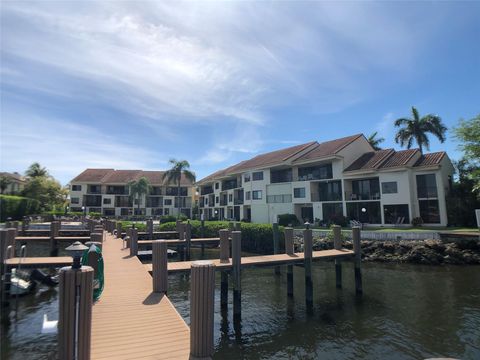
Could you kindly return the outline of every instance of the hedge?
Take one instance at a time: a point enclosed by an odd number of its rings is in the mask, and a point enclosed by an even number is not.
[[[241,222],[242,240],[242,251],[263,254],[273,254],[273,229],[271,224],[255,224]],[[205,221],[204,233],[203,237],[218,237],[220,229],[228,229],[229,225],[229,222],[223,221]],[[201,222],[197,220],[193,220],[189,222],[192,226],[192,238],[198,238],[202,236]],[[160,231],[176,231],[176,222],[168,222],[160,225]],[[285,252],[284,242],[283,227],[279,227],[280,231],[279,242],[279,252]]]
[[[40,204],[37,200],[29,198],[19,196],[5,195],[0,195],[0,221],[4,222],[9,216],[13,220],[21,220],[25,216],[38,213],[40,208]]]

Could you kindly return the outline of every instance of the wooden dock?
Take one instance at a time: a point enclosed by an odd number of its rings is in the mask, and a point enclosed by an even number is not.
[[[152,293],[152,279],[141,262],[135,257],[130,257],[128,249],[122,250],[122,241],[108,234],[103,246],[103,253],[105,272],[105,288],[99,301],[93,306],[91,359],[188,359],[190,351],[190,331],[187,325],[166,296],[160,293]]]
[[[72,265],[73,259],[69,255],[65,257],[26,257],[22,258],[16,257],[5,260],[5,264],[9,267],[16,267],[20,266],[23,268],[41,268],[60,267]]]
[[[49,241],[51,238],[48,236],[18,236],[14,239],[19,242],[41,241]],[[90,241],[90,236],[72,236],[70,237],[55,237],[55,240],[60,241],[68,241],[74,243],[72,242],[78,241],[83,242]]]
[[[257,256],[241,257],[241,267],[263,266],[286,265],[304,262],[304,253],[295,253],[294,255],[282,254]],[[347,257],[352,257],[355,255],[353,251],[345,249],[339,250],[330,250],[314,251],[312,255],[312,260],[322,260],[335,259]],[[179,262],[168,262],[168,272],[170,273],[190,271],[193,261],[183,261]],[[228,263],[221,263],[219,258],[210,260],[216,265],[216,270],[226,270],[232,268],[232,259],[230,258]],[[147,264],[143,266],[150,272],[152,271],[152,264]]]
[[[217,243],[221,240],[218,236],[213,238],[194,238],[189,241],[193,244],[198,244]],[[173,239],[168,239],[164,240],[161,241],[165,241],[168,245],[186,245],[187,241],[185,240]],[[141,246],[141,245],[145,246],[150,245],[151,247],[153,240],[138,240],[138,245]]]

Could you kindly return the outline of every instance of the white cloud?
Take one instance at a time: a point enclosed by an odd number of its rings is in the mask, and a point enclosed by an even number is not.
[[[0,160],[1,168],[8,171],[21,171],[36,161],[47,167],[52,175],[65,184],[81,171],[87,168],[104,168],[156,170],[166,167],[166,161],[160,160],[168,158],[160,153],[147,150],[127,137],[117,138],[102,133],[93,127],[78,125],[61,121],[42,118],[10,117],[10,121],[2,123],[1,139],[2,149]]]

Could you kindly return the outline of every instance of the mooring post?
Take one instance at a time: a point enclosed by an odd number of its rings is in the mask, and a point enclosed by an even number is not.
[[[126,242],[126,248],[130,248],[131,240],[131,231],[132,229],[130,228],[126,228],[125,232],[126,238],[125,236]]]
[[[137,228],[133,228],[132,230],[131,228],[130,247],[130,256],[137,256],[138,254],[138,230]]]
[[[119,223],[118,221],[116,225],[117,233],[117,238],[122,238],[122,224],[119,220]]]
[[[294,232],[293,228],[285,228],[284,230],[285,242],[285,251],[287,255],[293,256],[294,254],[294,245],[293,238]],[[293,265],[287,265],[287,294],[289,297],[293,297]]]
[[[241,231],[241,222],[236,222],[234,225],[235,232],[236,231]]]
[[[355,255],[354,261],[355,283],[356,294],[362,294],[363,292],[362,282],[361,267],[361,252],[360,231],[360,227],[352,227],[352,232],[353,248]]]
[[[177,245],[177,251],[179,255],[179,258],[183,261],[185,261],[185,256],[186,250],[185,245],[185,226],[182,222],[178,222],[180,223],[177,223],[177,227],[178,235],[179,233],[178,239],[183,242]]]
[[[219,231],[220,243],[220,263],[229,263],[229,244],[229,232],[226,228]],[[222,270],[221,273],[221,308],[225,310],[228,306],[228,273],[226,270]]]
[[[191,267],[191,288],[190,311],[190,356],[194,359],[208,359],[212,357],[214,352],[214,308],[215,286],[215,265],[210,261],[195,261]]]
[[[154,240],[154,233],[153,218],[152,220],[151,218],[146,221],[146,225],[148,237],[150,240]]]
[[[176,230],[179,234],[181,232],[180,225],[181,227],[182,221],[178,219],[176,221]]]
[[[304,258],[305,280],[305,296],[307,307],[311,307],[313,304],[313,293],[312,270],[312,229],[306,229],[303,231],[304,245]]]
[[[77,270],[70,267],[65,267],[60,270],[59,277],[59,310],[58,333],[58,358],[68,360],[90,360],[91,336],[92,313],[93,293],[93,286],[94,272],[93,268],[87,266],[83,266]]]
[[[279,252],[279,227],[278,223],[274,222],[272,225],[273,239],[273,250],[274,254],[278,254]],[[280,266],[275,266],[275,274],[277,275],[281,275]]]
[[[162,240],[156,240],[152,242],[152,267],[153,289],[154,292],[163,293],[168,293],[168,262],[167,243]]]
[[[201,238],[205,238],[205,223],[204,216],[202,213],[201,218]],[[201,253],[203,257],[205,250],[205,245],[202,241],[201,246]]]
[[[241,232],[233,231],[232,234],[232,270],[234,291],[233,292],[233,312],[235,318],[241,316]]]
[[[5,272],[4,261],[14,255],[14,251],[16,231],[12,228],[8,229],[4,229],[0,230],[0,271],[0,279],[1,307],[8,307],[9,303],[10,293],[10,271]],[[8,314],[4,314],[2,310],[2,320],[8,320]],[[11,251],[9,252],[7,251],[9,246],[11,246]]]
[[[341,227],[337,225],[332,225],[334,248],[336,250],[340,250],[342,249],[341,228]],[[336,288],[341,289],[342,287],[342,268],[341,259],[337,258],[335,260],[336,286]]]
[[[191,224],[187,221],[188,222],[184,225],[185,229],[185,241],[186,249],[185,256],[187,261],[190,261],[191,240]]]
[[[90,234],[90,242],[101,248],[103,247],[103,234],[100,232],[95,232]]]
[[[234,224],[233,222],[229,222],[229,226],[228,229],[229,233],[229,237],[232,238],[232,232],[235,231]]]
[[[59,236],[60,224],[58,221],[52,221],[50,224],[50,257],[54,257],[58,256],[58,246],[56,238]]]

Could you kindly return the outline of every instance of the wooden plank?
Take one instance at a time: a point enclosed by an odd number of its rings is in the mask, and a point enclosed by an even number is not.
[[[191,239],[191,243],[212,243],[219,242],[220,238],[216,237],[214,238],[201,238]],[[158,239],[164,241],[169,245],[177,245],[186,244],[186,240],[172,239]],[[139,240],[138,243],[139,246],[142,245],[144,246],[151,245],[153,241],[159,241],[157,240]]]
[[[291,264],[303,262],[304,258],[304,253],[296,253],[292,255],[284,254],[266,255],[243,257],[241,259],[241,267],[262,266],[280,265],[287,264]],[[338,258],[353,257],[355,252],[345,249],[341,249],[339,250],[330,250],[314,251],[312,257],[313,260],[325,260]],[[180,262],[168,262],[168,269],[169,273],[190,271],[192,261],[184,261]],[[232,267],[232,260],[230,258],[228,263],[221,263],[219,259],[210,259],[216,266],[216,270],[229,269]],[[150,272],[152,271],[152,264],[147,264],[143,266]]]
[[[169,300],[164,294],[152,292],[152,279],[137,257],[129,257],[128,249],[122,250],[122,240],[107,234],[107,239],[103,245],[103,255],[105,267],[105,286],[101,299],[93,306],[92,331],[92,359],[188,359],[190,351],[190,341],[189,328]]]
[[[14,239],[19,242],[40,241],[46,241],[50,240],[50,237],[40,236],[18,236]],[[73,236],[69,237],[63,236],[62,236],[54,238],[58,241],[67,241],[72,242],[79,241],[83,242],[88,241],[90,240],[90,236]]]
[[[20,265],[23,267],[29,267],[27,268],[36,267],[58,267],[67,266],[71,265],[73,261],[71,257],[68,256],[64,257],[35,257],[15,258],[7,259],[5,262],[6,265],[12,267],[16,267]]]

